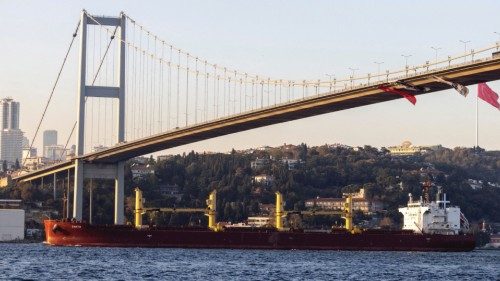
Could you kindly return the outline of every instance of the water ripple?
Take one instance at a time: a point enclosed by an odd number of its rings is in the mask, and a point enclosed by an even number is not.
[[[467,253],[374,252],[308,251],[242,250],[172,249],[113,248],[88,248],[50,247],[40,244],[0,244],[0,279],[21,280],[151,280],[340,280],[500,280],[500,251],[475,251]]]

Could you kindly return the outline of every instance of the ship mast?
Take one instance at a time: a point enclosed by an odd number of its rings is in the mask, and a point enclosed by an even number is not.
[[[425,203],[429,203],[430,201],[430,197],[429,192],[432,185],[431,181],[429,180],[428,180],[423,183],[422,188],[423,202]]]

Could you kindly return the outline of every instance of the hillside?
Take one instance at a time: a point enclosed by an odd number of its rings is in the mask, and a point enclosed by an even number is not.
[[[486,220],[500,221],[500,151],[477,151],[467,148],[440,148],[410,156],[392,156],[386,148],[378,149],[368,146],[355,148],[339,145],[327,145],[312,147],[302,145],[285,145],[275,148],[267,147],[227,153],[193,153],[161,157],[157,160],[151,159],[137,159],[129,162],[126,169],[127,218],[132,219],[133,188],[140,187],[144,192],[147,206],[205,207],[205,201],[211,190],[218,189],[218,219],[225,221],[241,221],[252,215],[260,215],[262,204],[274,204],[274,192],[279,191],[284,194],[287,210],[303,210],[305,200],[318,197],[341,197],[343,192],[354,192],[364,187],[368,199],[382,202],[384,210],[375,215],[379,219],[387,218],[397,226],[402,218],[396,209],[407,202],[409,193],[413,194],[414,198],[421,196],[421,181],[430,180],[434,183],[431,193],[431,199],[440,186],[453,204],[461,207],[464,214],[472,221]],[[94,181],[94,222],[112,223],[113,197],[112,182]],[[41,201],[57,210],[62,210],[62,200],[52,201],[50,190],[40,190],[32,186],[25,185],[2,190],[1,197],[6,198],[21,198],[26,201]],[[158,223],[172,224],[203,223],[204,215],[181,215],[157,214],[150,219]],[[88,182],[84,197],[88,198]],[[372,217],[358,216],[358,220]],[[84,213],[88,218],[88,205]],[[144,171],[138,174],[138,166]]]

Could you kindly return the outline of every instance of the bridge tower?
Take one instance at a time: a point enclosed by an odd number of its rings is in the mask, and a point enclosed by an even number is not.
[[[84,163],[79,157],[84,154],[85,138],[84,139],[85,121],[85,102],[87,98],[109,98],[118,100],[116,143],[124,142],[125,132],[125,46],[126,18],[123,12],[117,17],[89,16],[84,9],[81,14],[81,23],[79,62],[77,110],[77,130],[75,172],[74,182],[73,217],[77,220],[82,220],[84,179],[91,179],[95,178],[104,179],[114,179],[115,185],[114,224],[124,224],[125,220],[124,213],[124,161],[111,164],[102,164]],[[108,86],[99,86],[87,85],[86,69],[87,59],[87,29],[88,25],[99,25],[116,27],[120,28],[117,36],[119,41],[119,65],[117,69],[118,81],[118,85]]]

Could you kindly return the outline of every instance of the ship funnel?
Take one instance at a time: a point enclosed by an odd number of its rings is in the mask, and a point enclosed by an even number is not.
[[[134,212],[135,218],[135,226],[136,228],[140,228],[142,227],[142,223],[143,203],[142,192],[138,187],[136,188],[135,189],[135,196],[136,194],[135,203],[135,208]]]

